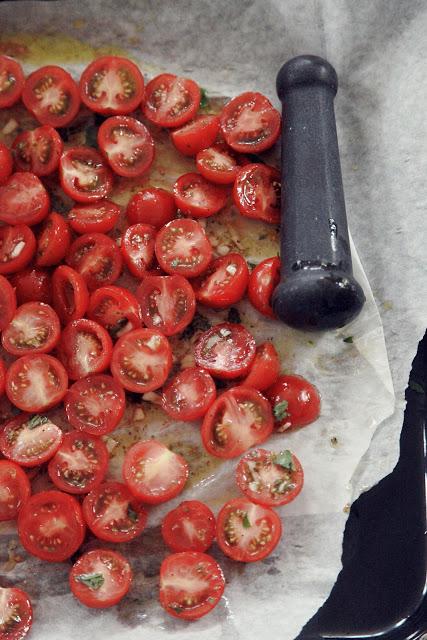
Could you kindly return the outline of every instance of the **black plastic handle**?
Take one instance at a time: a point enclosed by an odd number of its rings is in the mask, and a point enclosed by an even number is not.
[[[325,60],[317,56],[303,55],[292,59],[282,66],[277,77],[277,91],[283,107],[282,154],[282,182],[283,186],[281,238],[281,280],[273,295],[273,307],[278,317],[291,326],[307,330],[321,330],[342,327],[359,313],[365,301],[363,290],[353,277],[333,101],[337,91],[338,81],[334,68]]]

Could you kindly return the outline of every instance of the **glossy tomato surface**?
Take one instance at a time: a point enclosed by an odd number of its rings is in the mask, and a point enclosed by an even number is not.
[[[178,127],[186,123],[194,117],[199,107],[201,96],[200,88],[193,80],[176,76],[172,74],[162,74],[152,79],[148,84],[146,88],[145,100],[142,106],[144,116],[152,123],[162,127]]]
[[[45,218],[49,211],[50,201],[49,196],[43,184],[37,176],[29,172],[17,172],[12,174],[8,180],[0,187],[0,221],[12,225],[27,225],[31,226],[40,222]]]
[[[80,203],[88,203],[101,200],[108,197],[112,189],[113,183],[113,177],[109,167],[102,157],[95,149],[88,147],[81,146],[66,149],[61,156],[59,164],[59,171],[61,186],[65,193],[74,200]]]
[[[187,216],[198,218],[205,218],[219,212],[225,205],[227,201],[227,192],[224,187],[212,183],[207,180],[200,174],[191,172],[180,176],[175,183],[173,187],[176,206]]]
[[[26,592],[14,587],[0,587],[0,618],[2,626],[0,628],[1,640],[22,640],[28,633],[32,625],[33,618],[31,602]],[[1,57],[0,59],[0,74],[1,72]]]
[[[80,236],[72,243],[66,257],[67,264],[83,276],[90,291],[102,286],[113,284],[120,275],[122,267],[122,258],[120,250],[116,243],[108,235],[97,233],[88,233]]]
[[[63,324],[82,318],[85,314],[89,303],[89,294],[87,285],[82,275],[70,267],[61,264],[54,272],[52,278],[52,288],[53,306]]]
[[[238,302],[243,297],[247,287],[249,279],[249,272],[246,261],[243,256],[237,253],[230,253],[225,256],[218,257],[212,262],[206,272],[192,283],[194,288],[197,301],[209,307],[216,309],[221,309],[226,308]]]
[[[8,180],[12,173],[13,169],[13,158],[10,150],[4,143],[0,143],[0,185],[3,185]]]
[[[176,206],[173,194],[161,188],[154,187],[150,187],[142,190],[133,195],[127,206],[126,213],[127,218],[130,224],[144,223],[159,228],[174,218],[176,213]]]
[[[0,108],[7,108],[12,106],[20,99],[24,85],[25,77],[20,63],[9,56],[1,55],[0,58]]]
[[[212,247],[203,228],[197,221],[189,219],[177,219],[169,222],[161,228],[156,237],[155,246],[156,256],[160,266],[166,273],[180,275],[189,278],[196,277],[206,270],[211,260],[212,254]]]
[[[182,502],[179,506],[172,510],[163,518],[161,531],[164,541],[172,551],[178,552],[187,551],[193,551],[204,552],[210,547],[215,537],[215,518],[210,508],[202,502],[195,500]]]
[[[128,227],[121,239],[121,250],[124,261],[130,273],[137,278],[142,278],[146,270],[151,264],[154,254],[154,250],[156,231],[153,226],[141,223],[137,223]]]
[[[195,367],[189,367],[181,371],[174,377],[167,382],[163,389],[162,400],[162,407],[168,415],[176,420],[189,421],[196,420],[203,417],[216,398],[216,389],[214,381],[208,372],[202,369]]]
[[[112,285],[109,285],[95,290],[91,295],[87,312],[88,318],[95,321],[106,329],[113,338],[117,338],[131,330],[136,329],[141,327],[141,313],[139,303],[135,296],[126,289]]]
[[[27,302],[39,301],[48,304],[52,303],[52,286],[50,273],[47,269],[32,267],[30,266],[19,271],[10,277],[10,281],[14,288],[18,304],[23,304]]]
[[[8,325],[14,316],[17,307],[16,298],[14,289],[8,280],[4,276],[0,275],[0,331],[4,330]]]
[[[82,318],[71,322],[63,329],[58,349],[58,354],[71,380],[77,380],[85,377],[91,374],[101,373],[107,369],[110,363],[112,352],[112,341],[110,336],[104,327],[93,321],[86,318]]]
[[[74,205],[68,214],[68,219],[70,227],[78,234],[91,233],[107,233],[113,229],[117,223],[120,215],[120,207],[114,203],[108,200],[100,200],[98,201],[86,204]]]
[[[233,198],[236,206],[242,215],[269,223],[278,224],[280,221],[281,191],[280,174],[276,168],[263,164],[257,163],[246,165],[240,168],[236,176],[233,189]]]
[[[171,132],[171,139],[174,145],[183,155],[192,156],[196,155],[201,150],[211,146],[216,139],[219,129],[219,117],[215,115],[199,115],[192,121],[180,128]]]
[[[49,305],[39,302],[30,302],[19,306],[10,323],[4,330],[1,337],[3,347],[11,354],[17,356],[27,355],[33,353],[49,353],[57,344],[60,337],[60,324],[59,319],[55,311]]]
[[[272,308],[271,298],[274,291],[280,280],[280,267],[281,265],[279,257],[273,257],[264,260],[257,265],[250,274],[248,289],[248,297],[252,305],[261,313],[265,316],[271,318],[276,318]]]
[[[200,367],[205,369],[215,377],[231,379],[244,375],[249,369],[255,357],[255,341],[252,335],[242,325],[225,322],[216,325],[200,335],[195,345],[194,354],[196,364]]]
[[[155,150],[154,141],[147,127],[137,119],[127,116],[113,116],[102,123],[98,131],[98,146],[111,167],[116,174],[128,178],[140,176],[149,169],[154,159]]]
[[[71,235],[70,230],[66,221],[60,214],[53,212],[44,220],[42,228],[39,232],[37,242],[36,265],[40,267],[46,267],[59,264],[65,256],[69,248],[71,241]]]
[[[190,323],[194,317],[196,304],[194,292],[188,281],[181,275],[163,276],[146,275],[136,291],[136,296],[140,303],[142,319],[146,327],[156,329],[167,336],[174,335],[183,331]]]
[[[23,268],[27,266],[33,257],[36,249],[36,240],[34,234],[28,225],[21,224],[14,226],[8,225],[0,226],[0,274],[8,275],[19,272]]]
[[[23,505],[28,499],[31,493],[31,486],[26,474],[19,465],[9,460],[0,460],[0,485],[1,489],[0,496],[0,521],[6,521],[15,519]]]
[[[40,68],[33,72],[26,78],[22,94],[22,100],[25,106],[41,124],[57,128],[64,127],[74,120],[80,107],[80,100],[78,88],[71,75],[59,66],[49,65]]]
[[[301,376],[291,375],[282,375],[266,392],[267,397],[272,405],[276,430],[280,432],[290,429],[305,426],[316,420],[320,413],[320,396],[318,391],[314,385]]]
[[[85,377],[77,381],[70,387],[64,400],[65,411],[70,424],[79,431],[96,436],[106,435],[114,430],[123,416],[125,408],[125,394],[120,384],[110,376],[105,374],[98,374]]]
[[[26,413],[22,413],[3,424],[3,429],[0,433],[0,450],[3,455],[14,462],[24,467],[35,467],[49,460],[55,453],[61,444],[63,436],[61,429],[46,417],[38,414],[33,415]]]
[[[76,561],[71,570],[69,580],[71,590],[74,596],[83,604],[91,608],[106,608],[117,604],[126,594],[130,587],[132,579],[132,571],[129,563],[123,555],[114,551],[106,549],[95,549],[85,553]]]
[[[21,357],[12,363],[7,372],[6,379],[6,393],[10,401],[17,407],[23,411],[30,412],[46,411],[61,402],[67,390],[68,382],[68,376],[62,364],[56,358],[46,354],[35,354]]]
[[[270,341],[257,346],[255,357],[248,374],[242,383],[245,386],[252,387],[260,391],[264,391],[276,382],[280,372],[280,362],[278,354],[274,346]]]
[[[58,132],[51,125],[44,125],[31,131],[24,131],[17,136],[14,141],[12,146],[16,167],[21,171],[29,171],[40,177],[50,175],[57,169],[63,149],[63,142]]]
[[[199,152],[196,157],[196,163],[198,171],[208,180],[215,183],[222,184],[232,184],[236,177],[239,167],[235,155],[230,149],[218,145],[206,148]]]

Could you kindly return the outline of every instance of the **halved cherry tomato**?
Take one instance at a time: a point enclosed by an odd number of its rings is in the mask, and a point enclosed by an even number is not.
[[[57,169],[63,149],[63,142],[58,132],[51,125],[45,125],[30,131],[25,131],[18,135],[14,141],[12,147],[17,168],[21,171],[30,171],[38,176],[45,176],[51,174]]]
[[[272,257],[264,260],[257,265],[250,274],[248,289],[248,297],[252,305],[261,313],[267,317],[276,318],[272,308],[271,299],[273,292],[280,280],[280,269],[281,265],[279,257]]]
[[[114,203],[108,200],[102,200],[95,202],[82,205],[76,205],[68,212],[68,220],[71,227],[77,234],[92,233],[106,233],[112,230],[117,223],[120,215],[120,207]]]
[[[0,275],[0,331],[4,330],[6,326],[10,323],[15,313],[17,306],[15,292],[11,284],[4,276]],[[1,258],[1,244],[0,245],[0,260]],[[0,243],[1,243],[1,233],[0,235]]]
[[[0,226],[0,274],[11,274],[16,272],[27,265],[31,261],[36,249],[36,239],[31,229],[25,224],[14,226],[8,225]]]
[[[127,390],[142,393],[153,391],[163,385],[169,374],[172,364],[172,350],[168,340],[161,332],[150,329],[138,329],[121,336],[114,347],[111,365],[112,374],[121,385]]]
[[[196,420],[203,417],[216,398],[216,389],[214,381],[208,372],[196,367],[190,367],[181,371],[167,383],[163,390],[162,399],[162,407],[166,412],[170,416],[176,420],[189,421]]]
[[[173,194],[163,189],[154,187],[149,187],[135,194],[130,200],[127,206],[126,213],[127,218],[130,224],[144,223],[159,228],[174,218],[176,214],[176,206]]]
[[[111,432],[116,428],[124,414],[126,401],[124,390],[116,380],[109,375],[102,374],[88,376],[77,381],[70,387],[64,400],[65,411],[70,424],[79,431],[96,436],[104,435]]]
[[[25,77],[21,65],[15,59],[2,55],[0,57],[0,108],[7,108],[12,106],[20,99],[24,85]]]
[[[46,354],[35,354],[21,357],[10,365],[6,377],[6,393],[10,401],[22,411],[35,412],[45,411],[59,403],[63,398],[67,390],[68,382],[68,376],[62,364],[55,358]]]
[[[26,78],[22,94],[22,100],[27,109],[31,112],[40,123],[57,128],[66,126],[73,120],[79,111],[80,103],[79,91],[77,85],[69,73],[60,67],[53,65],[38,68]]]
[[[5,389],[5,387],[6,366],[4,362],[0,357],[0,398],[3,394]]]
[[[4,222],[11,225],[19,225],[23,224],[31,226],[36,224],[45,218],[48,213],[50,204],[48,193],[39,178],[31,172],[18,172],[11,175],[9,179],[0,187],[0,221]]]
[[[133,445],[126,453],[122,469],[124,481],[133,495],[144,503],[151,504],[158,504],[169,500],[177,496],[183,489],[189,474],[188,464],[183,457],[167,448],[164,444],[155,440],[146,440]]]
[[[161,127],[178,127],[190,121],[195,115],[199,107],[201,98],[200,88],[193,80],[176,76],[172,74],[162,74],[152,79],[146,87],[145,100],[142,106],[143,112],[146,118],[151,122]]]
[[[19,305],[32,301],[38,301],[50,304],[52,300],[52,286],[50,273],[45,269],[41,269],[33,267],[29,267],[14,274],[10,277],[10,281],[15,290],[17,301]],[[0,315],[1,318],[1,310]]]
[[[4,144],[0,142],[0,185],[5,184],[11,175],[13,170],[13,158],[11,152],[8,147]],[[1,81],[1,75],[0,77],[0,83]]]
[[[155,227],[145,224],[138,223],[129,227],[122,236],[121,245],[121,251],[126,265],[131,274],[138,278],[142,278],[146,270],[151,264],[154,254],[154,247],[156,232]]]
[[[104,234],[96,233],[90,233],[82,235],[72,243],[66,257],[66,263],[83,276],[90,291],[102,286],[113,284],[117,280],[120,275],[122,267],[122,258],[120,250],[116,243],[110,238]]]
[[[177,219],[169,222],[160,230],[156,238],[155,247],[156,256],[160,266],[167,274],[178,274],[190,278],[197,276],[207,269],[212,256],[212,247],[202,226],[194,220],[186,219]]]
[[[222,133],[228,145],[237,152],[248,153],[258,153],[271,147],[278,138],[280,131],[281,116],[266,97],[259,93],[253,92],[246,92],[229,101],[225,106],[220,116],[220,124]]]
[[[301,376],[293,375],[284,375],[279,377],[275,384],[267,390],[266,395],[272,406],[275,419],[275,429],[280,432],[290,429],[304,426],[309,424],[317,419],[320,413],[320,396],[318,391],[314,385]]]
[[[91,110],[104,115],[121,115],[130,113],[138,107],[143,99],[144,93],[144,79],[137,65],[126,58],[114,56],[105,56],[94,59],[83,72],[80,81],[80,93],[83,103]]]
[[[266,342],[257,347],[254,361],[248,375],[241,384],[263,391],[272,385],[278,378],[280,371],[280,362],[278,354],[274,346],[271,342]]]
[[[132,581],[132,571],[129,563],[123,555],[114,551],[106,549],[96,549],[85,553],[76,561],[71,570],[69,578],[70,587],[73,594],[81,603],[91,608],[105,608],[115,605],[125,596],[129,589]]]
[[[239,169],[234,183],[233,194],[233,198],[236,206],[242,215],[270,223],[278,224],[280,221],[280,206],[281,200],[280,173],[276,168],[266,165],[258,163],[254,163],[243,166]]]
[[[60,562],[65,560],[74,554],[82,544],[85,532],[85,526],[80,505],[76,499],[72,496],[56,490],[39,492],[30,497],[19,513],[18,520],[18,532],[21,543],[28,552],[45,561]]]
[[[142,324],[141,317],[141,312],[139,303],[135,296],[126,289],[112,285],[96,289],[91,295],[87,315],[90,319],[95,321],[106,329],[113,338],[117,338],[131,330],[140,328]]]
[[[4,330],[2,334],[2,344],[5,350],[14,355],[19,356],[35,353],[48,353],[55,347],[59,340],[60,336],[60,324],[59,319],[56,313],[49,305],[39,302],[30,302],[19,306],[10,323]]]
[[[60,214],[53,212],[45,219],[42,228],[38,236],[38,247],[36,257],[36,265],[44,267],[56,265],[62,261],[68,251],[71,241],[71,237],[70,230],[66,221]]]
[[[197,173],[187,173],[178,178],[173,187],[176,206],[186,215],[197,218],[208,217],[218,212],[225,206],[227,199],[227,192],[224,187],[213,184],[207,181],[204,177]]]
[[[288,450],[277,452],[260,449],[256,449],[248,452],[239,462],[236,469],[236,482],[241,491],[254,503],[266,506],[278,506],[286,504],[295,499],[302,489],[304,480],[303,470],[297,457]]]
[[[255,357],[255,339],[241,324],[221,323],[202,333],[196,343],[194,353],[196,364],[216,377],[227,379],[237,378],[245,374],[249,369]]]
[[[175,147],[183,154],[189,156],[193,156],[203,149],[211,146],[216,139],[219,129],[219,117],[214,115],[199,115],[192,121],[182,127],[171,132],[171,139]]]
[[[31,486],[26,474],[19,465],[9,460],[0,460],[0,521],[6,521],[15,519],[24,503],[27,501],[31,493]],[[0,620],[4,620],[0,613]],[[0,623],[0,633],[2,628]]]
[[[110,542],[126,542],[135,538],[144,530],[147,520],[147,513],[141,503],[135,499],[124,483],[110,481],[100,485],[93,490],[84,498],[82,506],[84,518],[88,526],[97,538]]]
[[[174,335],[184,330],[190,323],[194,317],[196,305],[194,292],[188,281],[183,277],[178,275],[168,276],[156,276],[146,275],[136,291],[136,296],[140,303],[142,319],[147,327],[161,331],[166,336]]]
[[[171,550],[176,552],[191,551],[204,552],[210,547],[215,537],[215,519],[214,515],[207,505],[194,499],[193,501],[184,501],[177,507],[168,513],[163,520],[161,529],[163,538],[165,542]]]
[[[13,587],[7,588],[0,587],[0,618],[1,622],[0,631],[2,640],[22,640],[28,633],[32,624],[32,608],[31,603],[26,592]]]
[[[60,179],[62,188],[69,197],[78,202],[85,203],[101,200],[107,197],[112,189],[113,181],[113,177],[110,169],[101,156],[95,149],[82,146],[80,147],[68,148],[61,156],[59,164]]]
[[[86,494],[102,482],[106,473],[109,459],[107,447],[101,439],[76,431],[72,431],[64,435],[62,443],[50,461],[48,467],[49,477],[58,489],[73,494]]]
[[[197,169],[206,179],[218,184],[232,184],[236,178],[239,168],[235,155],[227,148],[217,145],[204,149],[197,154],[196,161]]]
[[[230,253],[225,256],[217,258],[213,261],[206,272],[196,280],[192,282],[196,297],[199,302],[209,307],[216,309],[222,309],[236,303],[243,297],[247,287],[249,279],[249,271],[245,259],[239,253]]]
[[[102,123],[98,131],[98,145],[102,153],[115,173],[121,176],[130,178],[140,176],[148,170],[153,162],[155,153],[154,142],[150,132],[144,124],[136,119],[128,116],[113,116]]]
[[[22,413],[7,422],[0,433],[0,449],[3,455],[14,462],[24,467],[32,467],[40,465],[50,459],[55,453],[61,444],[63,435],[60,428],[46,417],[39,415],[31,415],[27,413]]]
[[[280,518],[270,507],[254,504],[245,498],[236,498],[224,504],[217,517],[217,542],[223,553],[234,560],[245,562],[254,562],[265,558],[272,552],[279,542],[282,532],[282,526]]]
[[[63,325],[80,318],[85,315],[89,302],[89,295],[86,283],[82,275],[70,267],[61,264],[54,272],[52,278],[52,285],[53,305]]]
[[[273,430],[273,418],[271,408],[265,397],[258,391],[249,387],[237,386],[225,392],[217,398],[205,415],[201,429],[201,434],[204,447],[211,455],[222,458],[231,458],[239,456],[251,447],[262,443],[270,436]]]
[[[225,581],[221,566],[208,554],[193,551],[171,554],[163,560],[160,570],[160,603],[167,613],[175,617],[187,620],[196,620],[210,612],[218,603],[224,591]]]
[[[91,374],[101,373],[107,369],[110,363],[113,347],[111,338],[105,328],[92,320],[82,318],[73,321],[66,325],[62,333],[58,349],[58,354],[61,360],[64,365],[70,379],[75,380],[82,378]]]

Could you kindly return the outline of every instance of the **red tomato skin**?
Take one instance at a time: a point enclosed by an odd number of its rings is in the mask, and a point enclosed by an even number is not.
[[[176,206],[173,194],[161,188],[149,187],[138,192],[131,198],[127,206],[126,213],[127,218],[130,224],[142,223],[151,225],[158,229],[176,217]]]
[[[57,128],[67,126],[76,116],[79,110],[80,104],[80,99],[77,85],[69,73],[60,67],[53,65],[49,65],[40,68],[33,72],[26,78],[22,94],[22,100],[25,106],[40,123],[44,125],[50,125]],[[47,109],[38,104],[36,100],[43,100],[36,95],[40,87],[47,85],[47,90],[49,90],[49,82],[48,78],[57,79],[59,85],[65,85],[66,102],[68,109],[62,114],[55,110]]]
[[[3,429],[0,433],[0,451],[8,459],[24,468],[29,468],[39,466],[51,458],[54,454],[60,445],[62,440],[62,432],[60,428],[53,423],[50,427],[50,437],[47,441],[43,439],[43,435],[39,436],[40,443],[45,442],[48,444],[44,451],[40,449],[34,453],[31,447],[25,450],[21,449],[15,450],[14,448],[16,433],[21,427],[26,428],[26,424],[33,416],[28,413],[21,413],[9,420],[3,425]],[[42,424],[34,429],[42,428]],[[34,433],[33,429],[30,430]]]
[[[108,197],[113,187],[113,176],[109,167],[100,154],[95,149],[87,147],[82,146],[78,147],[69,148],[62,153],[59,163],[59,169],[60,183],[63,190],[68,196],[77,202],[85,204],[102,200]],[[78,185],[78,177],[72,174],[72,167],[77,161],[88,166],[96,166],[97,174],[98,179],[100,174],[103,177],[101,183],[93,188],[81,189]]]
[[[10,281],[15,290],[17,301],[19,305],[29,302],[36,301],[42,302],[50,305],[52,301],[52,286],[50,273],[45,269],[32,267],[28,267],[10,276]]]
[[[51,490],[38,493],[30,497],[19,513],[18,520],[18,533],[22,545],[29,553],[43,560],[54,562],[60,562],[65,560],[71,556],[76,552],[83,542],[85,534],[85,525],[80,504],[74,497],[65,493],[55,490]],[[69,527],[72,531],[74,535],[73,544],[69,544],[67,549],[54,553],[40,548],[36,548],[28,528],[34,518],[35,509],[51,503],[58,504],[62,506],[70,520]]]
[[[165,542],[170,549],[175,552],[193,551],[200,552],[205,552],[211,546],[215,536],[215,516],[209,507],[203,503],[196,500],[191,501],[185,501],[172,510],[164,517],[161,527],[162,536]],[[185,530],[180,529],[180,522],[186,518],[191,522],[195,521],[203,526],[204,540],[199,539],[193,542],[177,539],[177,532],[185,537]]]
[[[43,227],[38,236],[38,247],[35,264],[39,267],[45,267],[57,265],[63,260],[68,250],[71,243],[71,235],[69,227],[65,219],[59,213],[53,212],[44,220]]]
[[[192,278],[197,276],[204,272],[210,263],[212,255],[212,247],[206,234],[203,228],[197,221],[189,219],[175,219],[163,226],[158,233],[155,242],[155,253],[160,266],[165,272],[171,275],[177,274],[188,278]],[[191,245],[191,250],[186,254],[179,255],[176,250],[176,247],[188,240],[188,245]]]
[[[81,274],[86,282],[89,291],[92,291],[101,286],[106,286],[114,283],[120,276],[122,269],[122,255],[119,248],[112,238],[104,234],[94,233],[80,235],[72,244],[67,252],[66,259],[67,264]],[[108,258],[110,262],[108,273],[99,273],[101,269],[95,270],[92,263],[88,258],[89,252],[92,256],[101,256],[104,260],[104,266],[101,271],[105,272],[105,262]]]
[[[276,318],[271,305],[271,297],[275,288],[280,280],[280,270],[281,264],[278,256],[264,260],[256,266],[250,274],[248,288],[248,297],[252,305],[261,313],[265,316],[274,319]]]
[[[154,256],[154,246],[156,231],[153,226],[139,223],[131,226],[127,229],[122,237],[121,246],[121,250],[124,261],[130,273],[137,278],[142,278],[146,270],[150,265]],[[133,245],[135,241],[135,237],[143,239],[141,243],[145,247],[146,260],[141,257],[135,258],[134,253]]]
[[[0,143],[0,186],[5,184],[11,175],[13,170],[13,159],[12,154],[8,147],[4,143]]]
[[[218,309],[224,309],[236,303],[242,299],[248,286],[249,276],[249,271],[245,259],[239,253],[230,253],[225,256],[218,257],[211,263],[207,271],[198,278],[192,282],[197,301],[202,304],[211,308]],[[222,280],[220,284],[210,292],[207,288],[211,276],[225,267],[232,264],[237,265],[237,272],[232,276],[226,278],[226,281]]]
[[[62,333],[58,349],[58,355],[64,366],[70,379],[77,380],[87,376],[101,373],[109,367],[113,347],[112,340],[106,329],[94,321],[84,318],[72,321],[65,327]],[[98,343],[96,346],[100,352],[95,361],[89,365],[84,366],[79,359],[79,345],[78,338],[79,334],[92,336],[88,339]]]
[[[212,376],[223,379],[231,379],[238,378],[247,373],[255,357],[255,341],[252,335],[241,325],[225,322],[214,326],[200,335],[195,345],[194,351],[194,355],[197,366],[206,369]],[[210,357],[206,350],[212,336],[218,335],[218,332],[224,333],[225,331],[229,333],[223,337],[230,339],[230,335],[239,341],[239,348],[242,353],[241,362],[237,362],[234,356],[232,361],[225,365],[218,366]]]
[[[52,308],[44,303],[36,302],[30,302],[20,306],[17,310],[9,325],[4,329],[1,337],[3,348],[13,355],[17,356],[28,355],[34,353],[49,353],[57,344],[60,337],[60,324],[58,316]],[[21,345],[17,343],[14,335],[17,330],[14,326],[14,319],[19,325],[27,316],[38,315],[44,318],[43,330],[47,331],[47,335],[43,337],[40,345],[34,344]]]
[[[13,505],[8,505],[8,501],[2,497],[0,500],[0,522],[5,521],[14,520],[17,516],[20,510],[30,496],[31,492],[31,486],[28,478],[26,474],[18,464],[9,460],[0,460],[0,475],[1,485],[9,495],[13,495],[16,498]]]
[[[130,588],[132,580],[132,571],[128,562],[124,556],[117,552],[105,549],[96,549],[85,553],[75,562],[70,572],[69,579],[70,589],[73,594],[81,603],[90,608],[99,609],[107,608],[116,605],[126,594]],[[89,569],[92,557],[97,565],[100,559],[105,558],[107,566],[115,565],[116,567],[120,566],[120,570],[121,576],[125,575],[125,583],[120,590],[115,596],[106,597],[102,600],[96,598],[91,589],[84,586],[78,581],[78,576],[87,572],[87,566],[89,562]]]
[[[17,588],[13,587],[6,588],[0,587],[0,596],[3,602],[3,593],[5,593],[6,601],[10,611],[15,614],[10,631],[2,633],[2,640],[22,640],[28,633],[32,625],[33,619],[33,613],[31,603],[27,593]],[[8,617],[7,622],[12,619]]]
[[[192,121],[182,127],[171,132],[171,140],[177,150],[184,155],[189,156],[194,156],[200,151],[212,145],[216,138],[219,130],[219,117],[214,115],[199,115]]]
[[[280,172],[274,167],[259,163],[243,165],[238,171],[235,178],[233,189],[233,199],[236,207],[243,216],[273,224],[280,224]],[[263,208],[262,206],[264,198],[260,204],[257,195],[258,190],[264,191],[264,195],[267,188],[271,199],[274,198],[274,202],[269,201]]]
[[[40,177],[52,174],[58,167],[60,157],[63,151],[63,142],[58,132],[51,125],[44,125],[32,131],[24,131],[15,138],[12,147],[16,168],[21,171],[29,171]]]
[[[227,199],[227,192],[224,187],[208,182],[204,177],[197,173],[188,173],[179,177],[175,183],[173,188],[176,206],[181,210],[183,214],[191,217],[200,218],[208,217],[217,213],[225,206]],[[200,189],[209,199],[207,203],[199,204],[191,202],[191,192],[189,196],[190,189]]]
[[[321,402],[319,393],[315,386],[301,376],[293,375],[283,375],[278,378],[275,384],[266,390],[266,395],[270,402],[274,411],[277,404],[285,401],[287,403],[285,416],[282,420],[276,417],[275,424],[276,431],[282,432],[288,429],[293,429],[305,426],[315,421],[320,415]]]
[[[97,288],[91,295],[87,314],[89,319],[93,320],[105,328],[110,331],[110,335],[112,335],[111,325],[108,324],[103,316],[103,306],[110,300],[117,305],[119,311],[122,306],[122,317],[127,319],[127,323],[131,326],[126,330],[131,330],[140,328],[142,324],[140,306],[136,297],[129,290],[113,285]],[[124,327],[119,331],[114,331],[115,337],[119,337],[126,332]]]
[[[0,58],[0,75],[7,74],[13,79],[9,89],[0,92],[0,109],[7,108],[12,106],[20,99],[24,85],[25,77],[21,66],[19,62],[9,56],[1,55]],[[16,640],[12,638],[11,640]]]
[[[16,311],[17,305],[15,290],[7,279],[2,275],[0,275],[0,331],[4,330],[8,325],[12,319]]]
[[[139,177],[148,171],[153,162],[155,154],[155,148],[154,141],[147,127],[141,122],[133,118],[125,116],[112,116],[103,122],[98,131],[98,145],[103,155],[109,164],[112,170],[118,175],[129,178],[134,177]],[[131,132],[143,139],[142,144],[138,147],[141,158],[137,160],[132,164],[120,160],[114,152],[114,130],[119,128],[124,129]]]
[[[256,389],[260,391],[264,391],[276,382],[280,372],[280,362],[278,354],[274,346],[271,342],[265,342],[257,347],[255,357],[248,375],[242,382],[243,386],[248,386]]]
[[[145,117],[152,123],[161,127],[171,128],[181,126],[190,121],[195,115],[199,107],[201,98],[200,88],[193,80],[185,78],[180,78],[172,74],[162,74],[152,79],[146,87],[145,100],[142,105],[142,109]],[[176,107],[176,102],[170,106],[167,113],[161,113],[158,103],[159,99],[159,92],[168,93],[171,86],[182,88],[188,99],[184,102],[185,108],[179,112]]]
[[[39,178],[31,172],[15,172],[9,178],[0,188],[0,221],[4,222],[11,225],[26,225],[31,226],[39,223],[46,217],[49,211],[50,203],[49,195]],[[22,198],[19,202],[14,201],[14,195],[22,193],[22,191],[29,192],[30,201],[22,202]]]
[[[162,407],[167,414],[175,420],[190,421],[198,420],[203,417],[216,398],[216,387],[212,378],[208,372],[202,369],[195,367],[191,367],[182,370],[175,376],[167,382],[163,389],[162,400]],[[202,387],[199,391],[200,395],[197,403],[195,399],[186,407],[181,407],[177,406],[177,401],[173,399],[180,396],[179,388],[181,384],[189,385],[194,384],[198,378]]]
[[[113,202],[108,200],[101,200],[94,203],[90,203],[85,205],[76,205],[68,212],[68,223],[72,230],[79,234],[92,233],[107,233],[115,227],[119,219],[120,213],[120,207]],[[84,218],[83,212],[92,210],[97,211],[103,210],[105,215],[94,220]]]
[[[85,280],[77,271],[65,265],[60,265],[54,272],[52,278],[52,286],[53,306],[63,324],[82,318],[85,314],[89,303],[89,294]],[[72,291],[72,298],[70,298],[70,288]]]
[[[33,232],[28,225],[21,225],[12,226],[10,225],[0,226],[0,247],[8,248],[12,249],[12,246],[8,247],[8,243],[14,247],[18,246],[20,242],[24,242],[24,246],[17,257],[9,259],[10,254],[3,255],[3,263],[0,255],[0,274],[8,275],[16,273],[28,265],[33,257],[36,250],[36,239]]]
[[[0,357],[0,398],[3,394],[5,389],[5,387],[6,366],[4,362]]]
[[[229,148],[225,148],[219,145],[214,145],[199,152],[196,157],[196,165],[199,172],[208,180],[215,183],[225,185],[233,184],[239,169],[239,166],[233,153]],[[233,166],[226,168],[222,168],[217,159],[217,154],[221,154],[223,161],[223,167],[226,160]]]

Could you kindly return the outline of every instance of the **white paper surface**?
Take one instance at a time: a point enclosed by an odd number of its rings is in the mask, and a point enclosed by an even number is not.
[[[30,592],[37,608],[33,638],[112,638],[161,640],[172,633],[175,638],[256,638],[265,632],[266,619],[271,637],[293,638],[326,598],[339,571],[345,503],[392,469],[395,462],[403,408],[403,393],[418,340],[422,337],[427,315],[422,252],[422,217],[427,200],[421,156],[425,127],[422,105],[427,97],[422,68],[422,45],[427,22],[427,12],[414,2],[381,2],[328,0],[324,2],[220,2],[128,2],[125,6],[110,2],[69,2],[3,2],[0,6],[0,22],[4,32],[49,33],[53,44],[44,51],[42,64],[55,63],[56,36],[64,33],[83,42],[75,56],[83,56],[89,45],[112,44],[130,52],[153,75],[162,69],[192,76],[211,92],[233,95],[244,90],[260,90],[277,103],[274,87],[276,73],[283,61],[299,53],[325,54],[337,70],[341,82],[336,105],[347,206],[351,230],[371,284],[384,327],[398,406],[392,417],[393,398],[379,315],[358,260],[354,272],[367,293],[368,301],[360,318],[340,332],[308,336],[269,322],[253,331],[258,337],[274,328],[288,345],[284,366],[313,380],[322,392],[322,417],[310,428],[271,441],[271,447],[284,442],[300,457],[306,472],[306,487],[297,501],[283,509],[285,534],[278,549],[262,563],[242,567],[213,552],[224,568],[228,582],[223,600],[214,612],[193,626],[169,618],[157,603],[157,570],[164,552],[158,549],[158,528],[144,534],[140,542],[122,546],[134,566],[136,577],[132,592],[119,606],[108,612],[91,612],[77,604],[67,590],[68,564],[47,567],[31,557],[0,577],[4,584],[17,583]],[[190,495],[216,502],[234,489],[225,468],[221,470],[222,483],[203,481]],[[353,334],[354,345],[344,344],[341,338]],[[338,447],[331,447],[330,437],[338,437]],[[362,459],[373,433],[373,443]],[[153,525],[161,515],[152,513]],[[344,373],[337,376],[337,363]],[[16,539],[10,528],[10,540]]]

